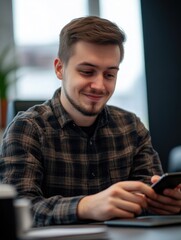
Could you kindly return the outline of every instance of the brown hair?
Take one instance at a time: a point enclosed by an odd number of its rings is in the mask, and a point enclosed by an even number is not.
[[[123,44],[125,40],[125,35],[124,33],[117,25],[110,21],[106,19],[101,18],[94,16],[87,16],[89,17],[85,17],[77,18],[73,20],[66,25],[65,25],[60,34],[59,45],[58,57],[65,63],[68,63],[69,59],[72,54],[73,49],[73,45],[77,42],[82,40],[87,42],[99,44],[103,45],[108,44],[114,44],[119,46],[120,50],[120,63],[122,60],[124,55],[124,51]]]

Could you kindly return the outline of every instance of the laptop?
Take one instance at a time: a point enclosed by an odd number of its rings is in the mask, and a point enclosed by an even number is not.
[[[161,216],[156,215],[152,215],[150,216],[142,216],[131,219],[118,219],[105,221],[104,223],[108,226],[133,227],[158,227],[172,225],[181,225],[181,215],[167,215]]]

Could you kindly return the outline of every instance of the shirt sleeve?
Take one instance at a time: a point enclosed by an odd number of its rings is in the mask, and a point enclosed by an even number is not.
[[[135,128],[137,132],[136,136],[137,136],[136,142],[137,142],[135,150],[134,158],[133,159],[131,175],[134,180],[141,180],[146,183],[150,185],[151,184],[150,180],[151,176],[156,175],[162,175],[163,171],[159,156],[157,152],[155,150],[152,145],[151,138],[149,131],[145,128],[144,124],[140,121],[140,119],[135,116]]]
[[[65,197],[58,195],[47,198],[44,197],[43,189],[44,171],[42,160],[41,145],[41,134],[39,129],[37,129],[35,124],[27,119],[21,120],[17,120],[9,126],[5,133],[3,138],[2,151],[0,159],[0,180],[4,183],[11,184],[15,186],[18,193],[18,198],[26,198],[30,199],[32,203],[33,221],[34,226],[40,226],[56,224],[67,224],[74,223],[78,221],[77,216],[77,206],[80,200],[84,196],[69,197]]]

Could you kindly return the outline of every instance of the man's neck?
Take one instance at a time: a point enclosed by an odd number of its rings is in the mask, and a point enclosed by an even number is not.
[[[72,111],[74,112],[68,112],[71,117],[74,121],[76,125],[83,127],[87,127],[93,125],[94,121],[95,122],[97,118],[97,116],[86,116],[76,110]]]

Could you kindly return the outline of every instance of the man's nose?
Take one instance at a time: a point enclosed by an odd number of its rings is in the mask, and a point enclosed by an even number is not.
[[[91,88],[99,90],[105,90],[104,80],[104,76],[102,74],[98,74],[94,79],[91,84]]]

